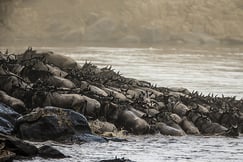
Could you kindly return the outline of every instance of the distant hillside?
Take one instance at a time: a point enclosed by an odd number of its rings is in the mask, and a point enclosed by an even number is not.
[[[0,0],[0,30],[1,36],[0,45],[18,43],[36,44],[61,43],[75,44],[88,43],[116,43],[121,44],[138,43],[161,44],[165,43],[180,44],[191,44],[195,45],[204,44],[243,44],[243,0]]]

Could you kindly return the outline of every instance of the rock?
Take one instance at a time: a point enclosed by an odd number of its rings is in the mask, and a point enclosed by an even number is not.
[[[121,158],[114,158],[116,159],[104,160],[99,161],[102,162],[135,162],[130,160],[129,159]]]
[[[55,107],[52,107],[48,106],[50,107],[41,108],[37,108],[35,109],[30,113],[22,117],[18,118],[17,123],[18,123],[17,128],[17,133],[18,137],[25,139],[37,141],[54,140],[56,141],[65,139],[66,138],[75,134],[91,133],[91,130],[89,126],[86,118],[81,114],[72,110],[67,109],[63,109]]]
[[[37,155],[38,149],[33,145],[29,143],[23,141],[15,137],[10,136],[6,135],[0,133],[0,137],[5,143],[5,147],[12,151],[17,155],[20,156],[33,156]]]
[[[47,158],[54,158],[59,159],[67,157],[62,153],[56,149],[50,146],[46,145],[43,145],[45,146],[41,146],[38,150],[38,153],[40,157]]]
[[[0,103],[0,132],[6,134],[11,134],[13,132],[15,123],[17,118],[19,118],[21,115],[16,112],[6,105],[2,103]]]
[[[7,120],[5,119],[0,117],[0,132],[6,134],[12,134],[12,133],[14,129],[14,125]]]
[[[70,137],[70,141],[72,141],[73,143],[77,143],[92,142],[96,142],[103,143],[108,141],[104,138],[103,137],[88,133],[83,133],[81,134],[77,134]]]

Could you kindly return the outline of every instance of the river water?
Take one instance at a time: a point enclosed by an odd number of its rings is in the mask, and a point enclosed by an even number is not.
[[[216,95],[235,96],[239,99],[243,97],[243,50],[228,48],[198,49],[174,48],[115,48],[93,47],[54,48],[49,47],[41,48],[36,49],[49,50],[72,57],[82,65],[87,60],[101,67],[111,65],[116,71],[120,71],[124,76],[149,81],[159,86],[170,87],[183,87],[187,88],[191,91],[196,90],[205,94],[212,93]],[[173,137],[158,135],[153,136],[127,136],[128,142],[88,143],[81,145],[63,145],[55,144],[51,142],[46,142],[53,145],[65,154],[72,157],[61,160],[52,160],[53,161],[68,161],[93,162],[105,159],[109,159],[117,157],[124,157],[139,162],[183,161],[239,161],[243,161],[243,136],[236,138],[217,137],[195,136]],[[49,160],[45,160],[37,157],[33,159],[36,162],[48,162]],[[43,143],[39,143],[41,146]]]

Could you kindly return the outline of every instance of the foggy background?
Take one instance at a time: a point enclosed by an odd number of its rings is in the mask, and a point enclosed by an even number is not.
[[[0,0],[0,46],[9,45],[40,45],[38,46],[53,45],[57,46],[66,45],[78,45],[115,44],[121,45],[138,44],[183,44],[202,45],[206,44],[213,45],[239,45],[243,44],[243,0]]]

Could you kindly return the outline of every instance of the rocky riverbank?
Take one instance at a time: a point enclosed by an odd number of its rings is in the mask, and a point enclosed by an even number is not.
[[[110,65],[101,69],[87,61],[83,66],[76,63],[73,59],[50,52],[38,52],[29,48],[24,53],[18,54],[10,54],[7,52],[0,52],[0,123],[1,159],[15,158],[21,156],[34,156],[39,155],[45,157],[58,157],[62,158],[66,156],[48,146],[38,148],[21,140],[40,141],[52,140],[63,143],[80,143],[92,141],[102,142],[106,142],[110,140],[117,141],[125,141],[124,137],[128,133],[139,135],[160,133],[165,135],[180,136],[189,134],[194,135],[211,135],[238,136],[243,130],[243,100],[239,100],[233,97],[221,97],[210,95],[205,96],[196,91],[191,92],[184,88],[175,88],[157,87],[148,82],[122,76],[119,72],[115,72]],[[31,152],[26,152],[30,148]]]

